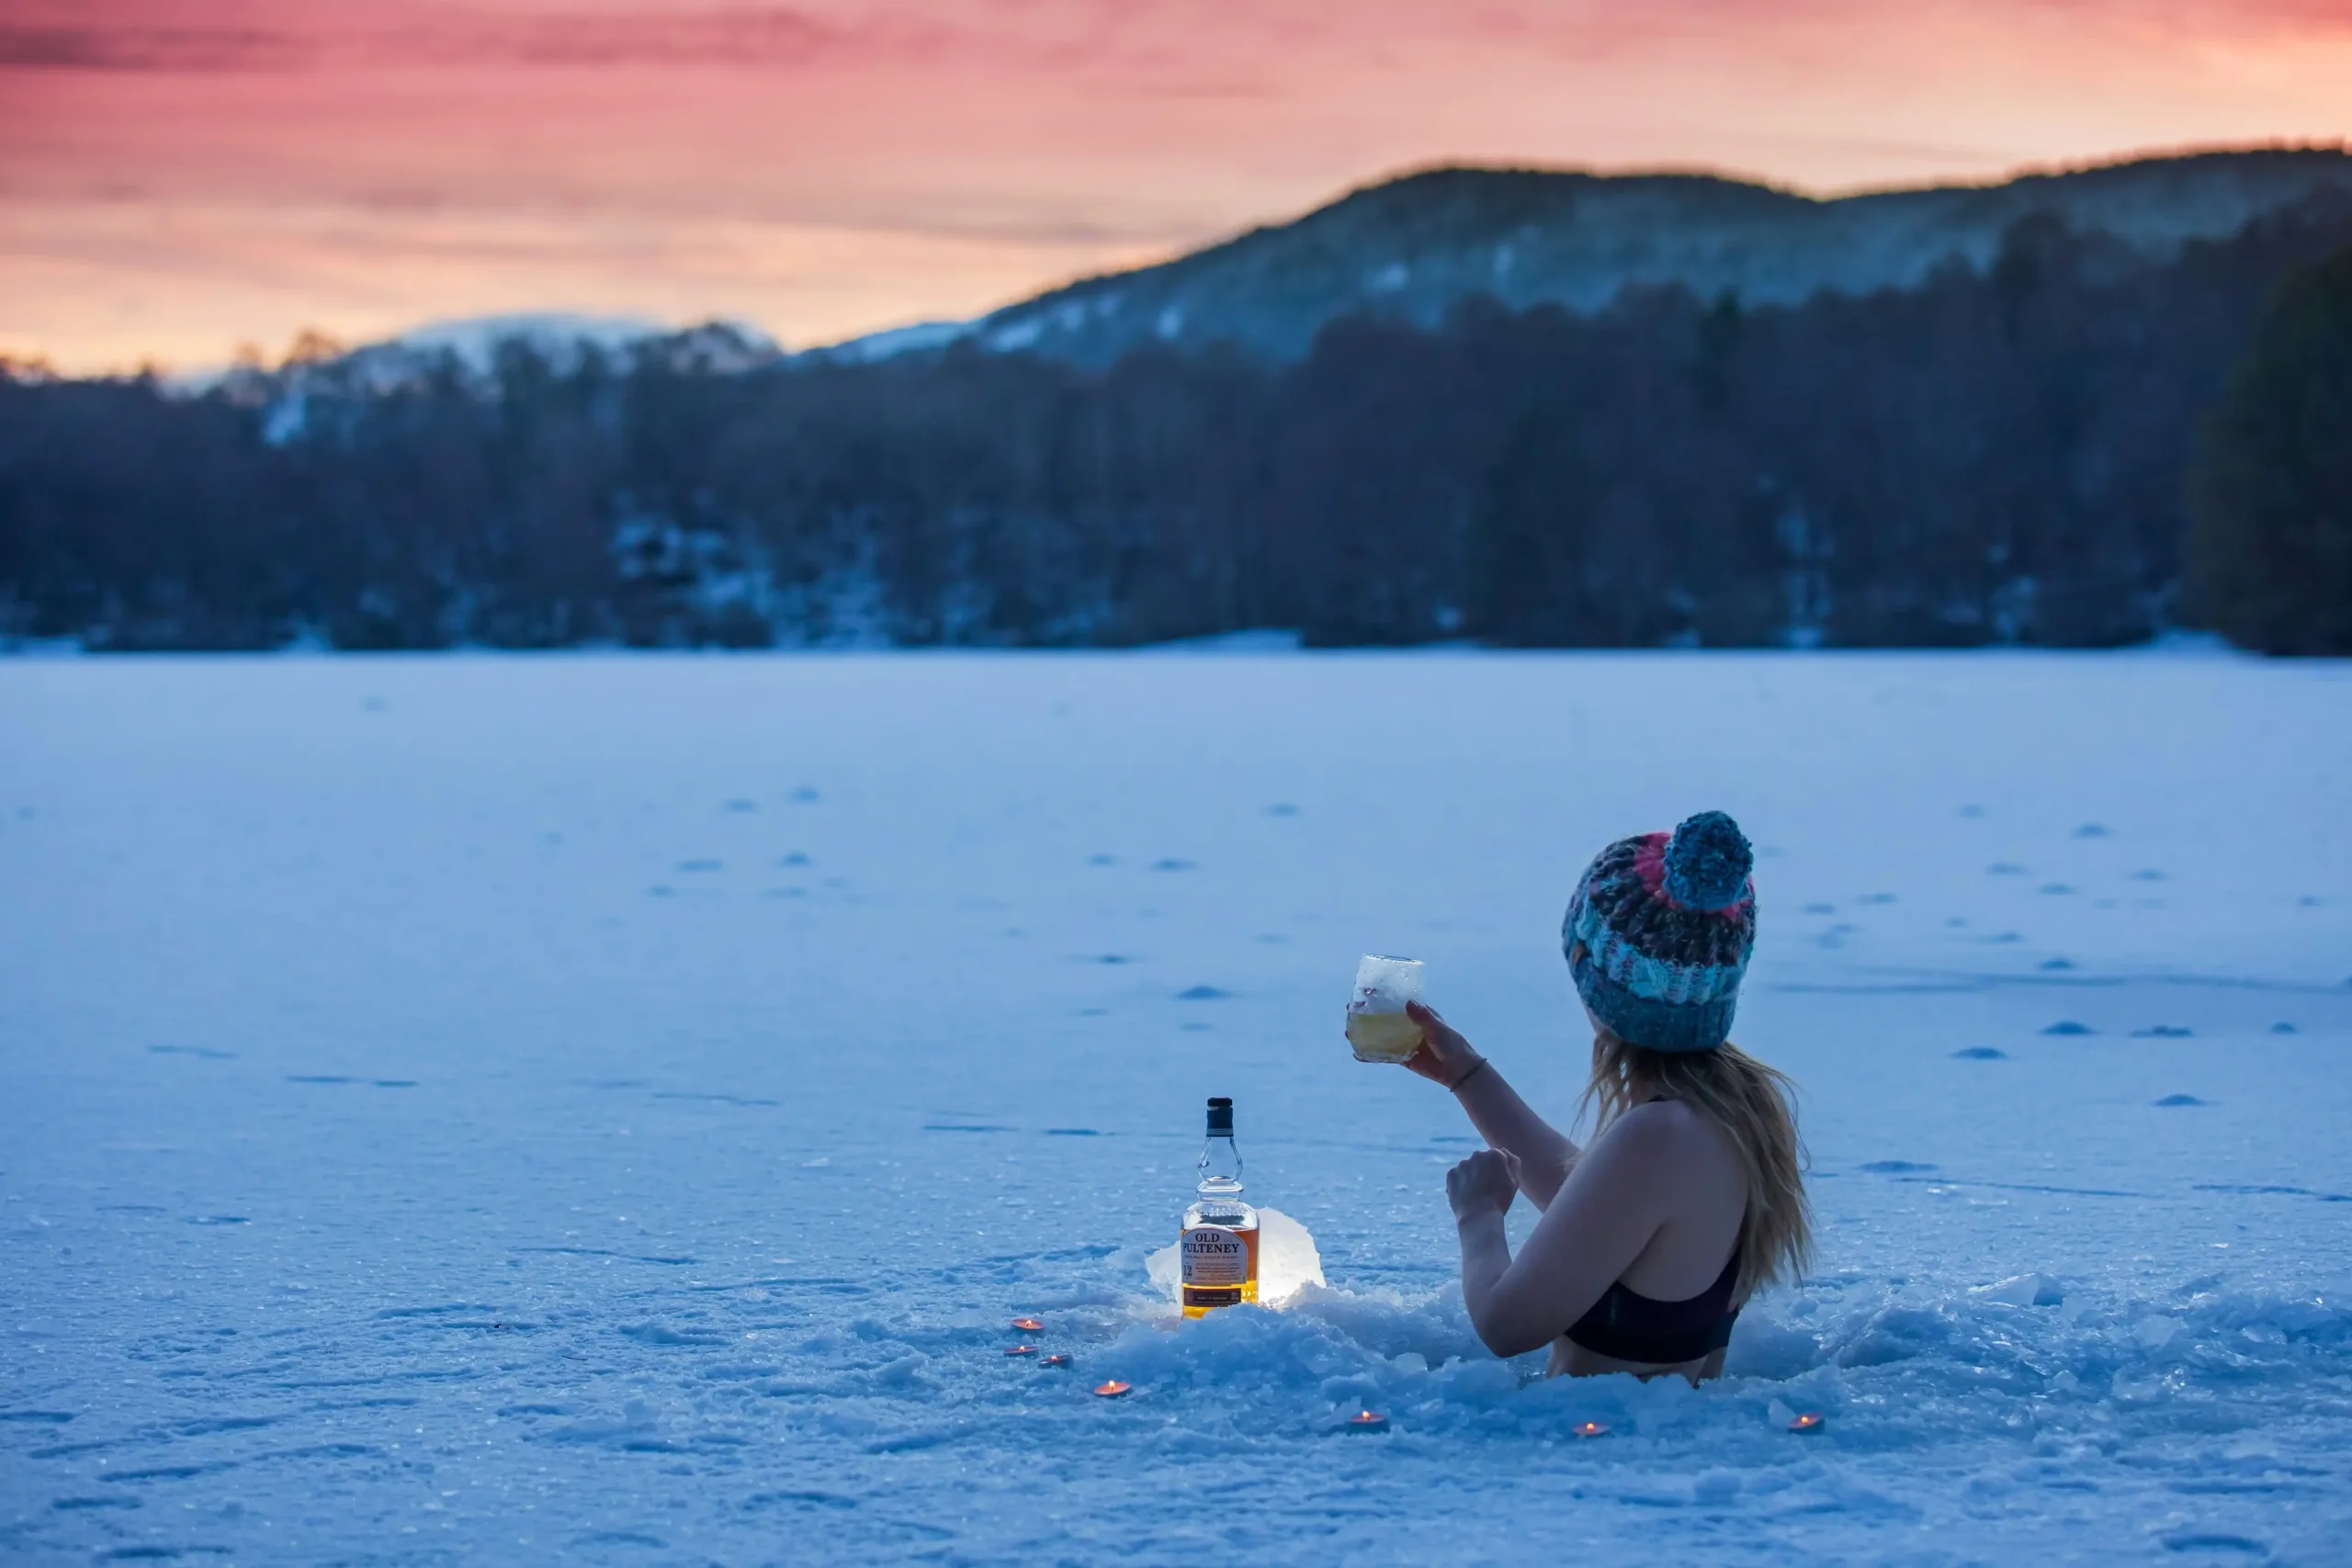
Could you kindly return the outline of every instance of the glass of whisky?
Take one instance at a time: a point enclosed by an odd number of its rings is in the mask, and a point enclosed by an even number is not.
[[[1422,964],[1419,960],[1368,954],[1360,963],[1353,994],[1348,1007],[1345,1032],[1358,1061],[1401,1064],[1410,1057],[1422,1043],[1422,1028],[1406,1013],[1407,1004],[1422,998]]]

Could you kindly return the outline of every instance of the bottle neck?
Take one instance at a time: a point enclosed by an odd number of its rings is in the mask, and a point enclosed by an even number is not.
[[[1232,1135],[1229,1132],[1209,1134],[1198,1161],[1200,1176],[1197,1190],[1204,1196],[1233,1196],[1243,1191],[1242,1163]]]

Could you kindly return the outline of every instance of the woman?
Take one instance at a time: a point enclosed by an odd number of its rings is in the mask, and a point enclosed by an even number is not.
[[[1810,1218],[1789,1079],[1727,1042],[1738,987],[1754,943],[1750,847],[1728,815],[1708,811],[1675,829],[1612,842],[1584,874],[1564,920],[1563,947],[1595,1034],[1587,1102],[1597,1106],[1597,1132],[1583,1150],[1530,1110],[1494,1067],[1433,1010],[1411,1004],[1425,1042],[1407,1066],[1452,1090],[1489,1146],[1453,1168],[1446,1183],[1461,1237],[1464,1300],[1476,1330],[1491,1351],[1507,1358],[1551,1342],[1550,1375],[1679,1373],[1693,1382],[1720,1373],[1734,1319],[1754,1290],[1800,1277],[1811,1256]],[[1515,1260],[1502,1221],[1515,1193],[1523,1193],[1543,1215]]]

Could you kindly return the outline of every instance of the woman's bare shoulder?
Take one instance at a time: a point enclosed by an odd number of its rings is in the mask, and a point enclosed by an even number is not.
[[[1708,1128],[1713,1124],[1688,1104],[1679,1100],[1659,1099],[1651,1100],[1625,1111],[1611,1122],[1608,1132],[1643,1141],[1680,1138]]]
[[[1616,1140],[1622,1156],[1635,1160],[1655,1159],[1681,1162],[1699,1153],[1730,1155],[1735,1153],[1728,1134],[1724,1128],[1686,1102],[1658,1099],[1622,1112],[1595,1142],[1595,1148]]]

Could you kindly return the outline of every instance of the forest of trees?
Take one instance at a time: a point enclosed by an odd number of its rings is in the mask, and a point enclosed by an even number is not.
[[[1597,317],[1469,300],[1435,332],[1363,316],[1332,324],[1301,363],[1272,366],[1232,352],[1141,351],[1102,371],[967,346],[864,365],[806,357],[716,367],[680,339],[616,356],[506,346],[487,374],[447,357],[389,380],[356,361],[310,357],[189,394],[147,378],[66,380],[18,364],[0,374],[0,641],[71,637],[96,649],[766,644],[1125,645],[1250,627],[1298,627],[1313,645],[1400,644],[1467,637],[1511,646],[2112,646],[2199,624],[2270,652],[2352,652],[2352,200],[2316,198],[2158,264],[2045,219],[2018,224],[1988,270],[1952,265],[1916,289],[1758,309],[1671,289],[1629,294]]]

